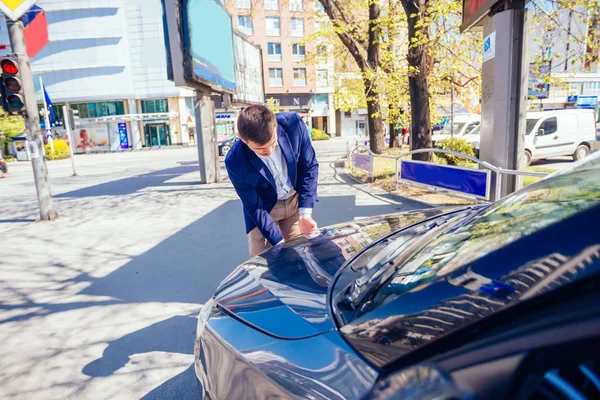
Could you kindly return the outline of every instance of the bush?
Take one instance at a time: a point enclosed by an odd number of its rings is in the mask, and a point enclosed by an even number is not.
[[[70,158],[70,151],[68,143],[64,140],[60,139],[56,139],[53,143],[54,143],[54,155],[51,154],[51,148],[50,144],[45,144],[45,154],[47,159],[60,160]]]
[[[8,155],[4,156],[4,161],[9,162],[13,162],[15,161],[15,157],[11,155]]]
[[[473,145],[463,139],[455,138],[448,138],[439,142],[438,147],[445,150],[449,150],[461,153],[470,156],[474,158]],[[469,160],[462,157],[449,154],[441,153],[435,154],[440,158],[446,160],[447,164],[456,166],[466,162],[470,162]]]
[[[318,130],[319,129],[312,128],[311,131],[311,137],[313,141],[316,141],[329,140],[330,138],[327,134],[322,131]]]

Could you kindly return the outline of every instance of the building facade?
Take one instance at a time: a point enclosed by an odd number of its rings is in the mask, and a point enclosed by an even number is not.
[[[166,54],[164,38],[162,5],[160,0],[93,0],[79,1],[41,0],[37,3],[45,12],[48,20],[49,42],[31,61],[39,104],[41,109],[42,93],[39,78],[41,77],[52,102],[57,121],[52,128],[55,136],[67,138],[63,125],[62,104],[78,111],[79,120],[73,135],[78,152],[114,151],[189,144],[194,132],[193,92],[175,87],[174,83],[167,79]],[[4,23],[2,29],[2,43],[9,43]]]
[[[327,56],[318,57],[320,53],[325,56],[328,44],[306,39],[328,22],[326,16],[319,12],[319,2],[310,0],[223,0],[234,20],[234,26],[262,49],[265,98],[278,106],[281,111],[293,111],[299,113],[308,125],[324,131],[332,136],[336,135],[336,114],[333,105],[333,74],[334,70],[333,59]]]
[[[530,50],[532,58],[542,55],[548,62],[539,69],[544,73],[549,73],[561,84],[547,84],[538,80],[534,74],[530,71],[530,89],[529,94],[535,99],[529,100],[529,109],[538,111],[549,110],[579,108],[594,109],[596,113],[597,130],[600,135],[600,114],[599,110],[600,88],[600,74],[597,45],[600,44],[600,14],[592,15],[588,18],[581,18],[587,11],[582,8],[574,11],[564,10],[559,16],[561,25],[568,28],[547,33],[539,28],[534,32]],[[592,38],[595,46],[588,47],[579,38],[587,36]]]

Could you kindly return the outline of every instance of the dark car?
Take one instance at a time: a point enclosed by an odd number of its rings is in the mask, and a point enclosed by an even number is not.
[[[195,369],[202,386],[203,398],[224,399],[308,398],[313,399],[573,399],[600,399],[600,233],[600,155],[594,154],[565,171],[531,185],[491,205],[446,209],[430,209],[377,217],[323,229],[320,237],[282,244],[236,268],[200,311],[195,344]]]
[[[219,155],[224,156],[226,156],[229,151],[233,145],[238,139],[238,137],[237,136],[233,136],[228,138],[227,138],[222,141],[218,143],[218,147]]]

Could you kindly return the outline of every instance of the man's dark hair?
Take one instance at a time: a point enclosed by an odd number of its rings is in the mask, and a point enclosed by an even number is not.
[[[260,145],[265,145],[270,141],[277,127],[277,121],[271,110],[265,106],[261,105],[252,105],[252,106],[245,108],[240,114],[237,120],[237,126],[239,135],[242,139],[256,143]]]

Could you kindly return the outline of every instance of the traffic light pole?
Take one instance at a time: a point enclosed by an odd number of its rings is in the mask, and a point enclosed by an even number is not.
[[[29,59],[26,49],[26,45],[24,37],[24,27],[21,20],[14,22],[7,19],[7,21],[12,51],[19,56],[19,68],[21,72],[22,86],[25,99],[26,110],[24,114],[28,142],[32,143],[37,151],[30,152],[37,194],[40,210],[40,220],[52,220],[56,219],[58,215],[55,209],[48,178],[48,174],[41,131],[36,97]]]

